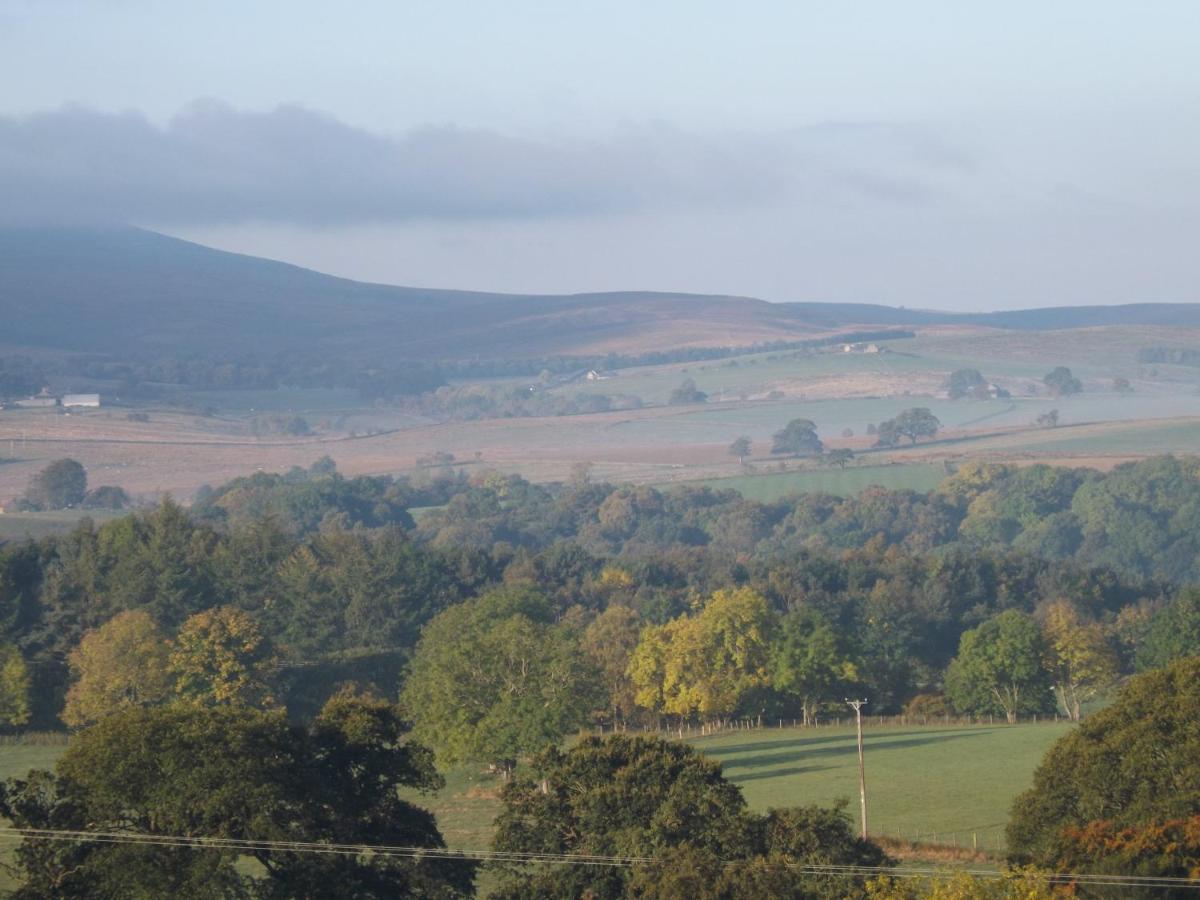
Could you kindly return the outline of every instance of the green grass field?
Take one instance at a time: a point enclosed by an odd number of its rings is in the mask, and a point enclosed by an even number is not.
[[[10,513],[0,513],[0,542],[8,540],[22,540],[28,538],[38,538],[53,534],[60,534],[68,532],[76,526],[81,518],[88,517],[99,523],[106,521],[122,513],[103,510],[62,510],[64,511],[29,513],[22,512]]]
[[[1048,748],[1071,727],[1063,722],[1019,725],[867,728],[865,735],[870,829],[875,835],[970,846],[974,833],[979,849],[991,852],[1003,850],[1003,830],[1013,798],[1031,784],[1033,772]],[[725,775],[741,788],[751,808],[762,811],[772,807],[812,804],[830,805],[843,798],[852,801],[850,811],[857,817],[858,782],[854,731],[848,728],[824,727],[816,729],[790,728],[728,733],[694,740],[695,747],[723,763]],[[491,822],[499,810],[498,780],[474,771],[461,770],[448,774],[446,788],[435,797],[413,796],[413,800],[433,810],[450,846],[463,849],[485,848],[490,840]]]
[[[875,835],[971,847],[973,834],[981,851],[1003,851],[1003,830],[1013,798],[1031,784],[1033,771],[1051,744],[1069,730],[1068,724],[1045,723],[1008,726],[867,727],[865,735],[870,831]],[[697,748],[722,763],[726,777],[741,788],[751,809],[813,804],[829,805],[843,799],[850,801],[849,811],[857,817],[858,782],[854,731],[846,726],[735,731],[692,741]],[[493,820],[499,811],[499,781],[476,768],[454,770],[447,775],[445,788],[436,795],[409,794],[407,799],[433,811],[449,846],[459,849],[486,849],[490,844]],[[0,745],[0,778],[24,775],[31,768],[51,768],[64,749],[62,745]],[[0,871],[0,893],[14,886]],[[0,845],[0,855],[10,849]]]
[[[829,467],[810,470],[756,474],[694,482],[717,489],[736,490],[748,499],[763,502],[770,502],[794,494],[820,492],[841,496],[854,496],[868,486],[877,485],[891,489],[909,489],[921,492],[932,490],[948,475],[942,464],[913,464],[882,466],[851,466],[845,469]]]
[[[870,830],[874,834],[927,841],[969,845],[975,833],[981,849],[998,850],[1003,848],[1003,830],[1013,798],[1031,784],[1033,771],[1051,744],[1069,730],[1066,724],[1047,723],[1022,725],[867,728],[865,736]],[[852,801],[851,811],[857,816],[858,780],[854,731],[848,728],[786,729],[735,733],[697,740],[696,747],[722,762],[726,776],[741,787],[751,808],[814,804],[828,805],[842,798]]]

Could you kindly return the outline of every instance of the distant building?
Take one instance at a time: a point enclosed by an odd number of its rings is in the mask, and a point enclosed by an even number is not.
[[[59,404],[57,398],[51,397],[38,396],[29,398],[14,400],[13,405],[19,408],[34,408],[55,407]]]
[[[99,394],[67,394],[63,396],[61,403],[63,407],[72,408],[97,408],[101,406]]]
[[[883,352],[883,348],[874,343],[846,343],[841,346],[844,353],[860,353],[875,354]]]
[[[612,374],[608,372],[603,372],[596,370],[589,370],[586,375],[586,379],[589,381],[594,381],[607,380],[612,377]]]

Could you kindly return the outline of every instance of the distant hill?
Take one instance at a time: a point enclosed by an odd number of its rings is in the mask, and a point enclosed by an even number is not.
[[[371,359],[506,358],[644,351],[694,346],[732,346],[815,337],[861,327],[966,324],[1022,329],[1066,328],[1118,324],[1200,325],[1200,305],[1151,304],[1108,307],[1072,307],[973,315],[940,313],[863,304],[775,303],[740,297],[641,292],[540,296],[409,288],[356,282],[265,259],[228,253],[140,229],[9,229],[0,230],[0,341],[6,350],[133,355],[208,355],[241,356],[302,352]]]

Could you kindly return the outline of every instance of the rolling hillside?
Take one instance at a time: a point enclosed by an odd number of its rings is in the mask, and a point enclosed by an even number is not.
[[[0,230],[0,315],[3,350],[29,352],[243,356],[299,352],[372,359],[500,358],[644,351],[692,346],[729,346],[814,337],[873,326],[977,325],[1011,329],[1071,328],[1117,324],[1200,325],[1200,304],[1148,304],[1108,307],[1074,307],[968,315],[893,308],[866,304],[776,303],[737,297],[638,292],[552,296],[528,296],[386,286],[337,278],[279,262],[220,251],[134,228]]]

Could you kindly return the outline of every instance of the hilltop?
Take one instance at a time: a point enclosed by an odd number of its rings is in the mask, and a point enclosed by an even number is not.
[[[1200,304],[1140,304],[1106,307],[1071,307],[978,314],[959,314],[845,303],[773,303],[746,297],[629,291],[555,296],[486,293],[361,283],[270,260],[231,253],[136,228],[0,229],[0,315],[4,324],[4,350],[31,353],[244,357],[305,352],[358,360],[508,358],[646,351],[697,346],[744,346],[766,342],[802,340],[865,327],[962,325],[1024,330],[1075,328],[1103,325],[1200,325]]]

